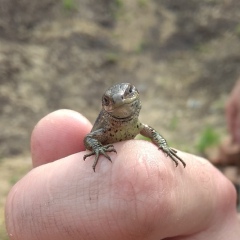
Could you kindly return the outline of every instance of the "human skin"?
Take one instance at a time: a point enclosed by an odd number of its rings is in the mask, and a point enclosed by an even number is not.
[[[226,107],[226,116],[228,128],[231,135],[231,137],[232,141],[240,146],[240,78],[236,83],[229,97]]]
[[[11,240],[49,240],[116,239],[132,239],[157,240],[162,239],[181,240],[185,239],[204,240],[208,239],[221,240],[229,239],[236,240],[240,238],[240,225],[237,218],[236,205],[236,193],[232,184],[215,168],[206,160],[199,157],[178,151],[179,155],[187,164],[186,169],[179,165],[178,167],[153,144],[142,140],[129,140],[114,144],[118,154],[110,153],[112,163],[101,155],[95,174],[92,169],[93,156],[83,161],[83,156],[87,153],[83,144],[84,137],[91,129],[91,124],[81,114],[68,110],[59,110],[46,116],[37,124],[32,133],[31,146],[33,169],[14,186],[8,195],[5,212],[7,230]]]
[[[211,162],[216,165],[229,165],[227,164],[239,165],[240,163],[239,159],[240,157],[240,78],[236,83],[230,95],[229,96],[225,109],[226,120],[228,128],[229,133],[229,137],[223,140],[224,141],[220,144],[219,149],[216,155],[216,156],[211,157]]]

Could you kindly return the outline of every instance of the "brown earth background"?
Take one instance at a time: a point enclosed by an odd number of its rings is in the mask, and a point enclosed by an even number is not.
[[[33,127],[45,115],[58,109],[66,108],[81,112],[93,122],[97,116],[100,109],[102,93],[112,84],[122,82],[131,82],[139,89],[143,106],[140,117],[141,121],[154,127],[175,147],[188,152],[201,155],[197,145],[206,127],[211,128],[222,137],[227,133],[224,115],[224,107],[227,97],[240,73],[240,0],[234,0],[169,0],[101,0],[97,1],[89,0],[0,0],[0,153],[0,239],[8,239],[4,228],[4,205],[8,191],[31,167],[29,141]]]

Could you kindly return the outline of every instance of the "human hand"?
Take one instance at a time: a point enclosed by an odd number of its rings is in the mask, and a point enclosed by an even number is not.
[[[237,143],[239,147],[240,145],[240,80],[238,80],[235,85],[231,93],[226,106],[226,116],[228,128],[231,135],[231,136],[233,143]]]
[[[75,112],[67,110],[59,110],[48,115],[39,122],[33,132],[31,142],[32,158],[34,169],[30,172],[14,186],[9,194],[6,204],[6,225],[11,240],[47,240],[112,239],[116,240],[139,239],[173,239],[177,240],[192,239],[200,240],[211,239],[227,239],[236,240],[240,238],[240,225],[237,219],[236,206],[236,194],[233,185],[215,168],[208,161],[190,154],[178,152],[187,164],[185,170],[181,165],[177,166],[150,142],[138,140],[131,140],[114,144],[118,154],[110,153],[112,163],[101,156],[94,174],[92,167],[94,156],[83,162],[84,150],[83,139],[91,128],[90,123],[82,116]]]

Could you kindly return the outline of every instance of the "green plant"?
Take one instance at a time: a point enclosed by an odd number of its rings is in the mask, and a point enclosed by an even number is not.
[[[169,128],[172,130],[176,130],[177,126],[179,122],[179,120],[177,116],[175,116],[170,120],[169,124]]]
[[[116,64],[119,60],[119,56],[118,53],[113,52],[109,52],[108,54],[107,52],[105,59],[106,63],[112,64]]]
[[[123,0],[115,0],[114,2],[113,0],[112,6],[113,16],[115,19],[116,20],[120,18],[121,16],[122,18],[123,12],[124,4]]]
[[[204,153],[207,148],[210,147],[214,146],[218,144],[220,140],[220,135],[211,127],[209,126],[205,128],[200,135],[197,145],[197,149],[200,153]]]
[[[136,45],[135,52],[138,54],[142,53],[145,45],[144,46],[144,42],[140,42],[140,43]]]
[[[151,142],[151,139],[144,136],[140,134],[139,134],[134,138],[138,140],[143,140]]]
[[[209,51],[209,50],[206,44],[200,43],[198,45],[197,43],[194,47],[194,50],[200,53],[208,53]]]
[[[138,5],[141,7],[146,7],[148,3],[148,0],[138,0]]]
[[[118,8],[122,8],[124,4],[123,1],[124,0],[115,0],[115,6]]]
[[[73,0],[62,0],[63,5],[64,9],[69,10],[74,10],[76,8],[75,1]]]
[[[235,29],[235,31],[238,37],[240,37],[240,24],[238,24]]]

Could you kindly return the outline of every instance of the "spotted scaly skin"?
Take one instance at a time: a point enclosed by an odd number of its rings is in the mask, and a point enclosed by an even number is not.
[[[131,83],[121,83],[113,86],[106,91],[102,98],[102,109],[90,133],[86,135],[84,142],[86,149],[90,150],[91,152],[83,157],[84,161],[89,156],[95,155],[95,160],[92,167],[94,172],[100,155],[104,155],[110,162],[111,159],[107,152],[113,152],[117,153],[112,143],[119,142],[125,140],[134,139],[137,134],[140,134],[151,139],[154,144],[173,160],[176,166],[178,166],[178,160],[182,163],[184,167],[186,166],[185,162],[177,155],[177,151],[169,147],[165,139],[155,130],[149,126],[141,123],[138,119],[139,113],[141,108],[141,104],[138,90]]]

